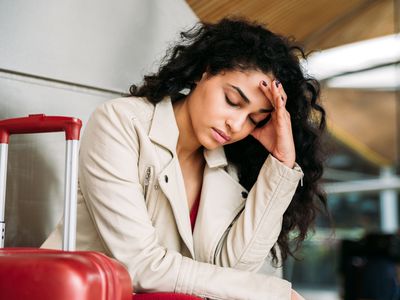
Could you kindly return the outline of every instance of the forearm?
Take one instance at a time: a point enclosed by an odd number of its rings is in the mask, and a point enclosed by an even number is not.
[[[215,261],[218,265],[232,267],[245,270],[255,271],[261,266],[273,246],[276,242],[281,231],[282,217],[290,202],[296,190],[299,181],[303,175],[299,167],[291,169],[281,163],[270,155],[267,159],[260,171],[259,177],[248,195],[244,208],[234,223],[224,236],[216,250]]]
[[[178,252],[164,249],[158,247],[149,251],[147,250],[126,262],[125,262],[132,277],[134,287],[136,292],[172,292],[190,294],[212,299],[240,300],[245,299],[255,300],[264,299],[286,300],[290,298],[291,288],[291,284],[284,280],[274,277],[227,268],[220,267],[210,264],[198,262],[186,257],[181,256]]]

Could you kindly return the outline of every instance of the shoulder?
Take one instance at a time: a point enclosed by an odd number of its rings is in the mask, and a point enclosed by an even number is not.
[[[139,119],[144,121],[152,118],[154,110],[154,105],[145,98],[137,97],[122,97],[107,101],[97,107],[96,112],[95,110],[94,115],[99,114],[104,114],[110,117],[114,117],[122,119]]]
[[[118,98],[107,101],[98,106],[92,114],[85,127],[82,143],[89,141],[92,143],[94,141],[107,143],[106,141],[114,140],[121,141],[132,141],[136,140],[138,129],[145,134],[147,132],[148,128],[151,123],[154,111],[154,105],[150,102],[143,98],[133,97],[125,97],[121,98]]]
[[[107,101],[98,106],[93,113],[90,118],[88,125],[92,125],[98,128],[100,127],[107,130],[124,128],[129,131],[133,130],[134,124],[138,124],[143,130],[147,131],[152,121],[155,109],[155,105],[150,102],[145,98],[135,97],[122,97]]]

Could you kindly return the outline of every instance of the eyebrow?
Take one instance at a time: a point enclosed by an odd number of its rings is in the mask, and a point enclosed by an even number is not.
[[[251,101],[249,99],[239,87],[229,84],[229,86],[235,89],[239,94],[244,101],[245,102],[248,104],[250,104]],[[259,112],[262,113],[269,113],[275,110],[273,109],[275,108],[272,108],[268,109],[260,109]]]

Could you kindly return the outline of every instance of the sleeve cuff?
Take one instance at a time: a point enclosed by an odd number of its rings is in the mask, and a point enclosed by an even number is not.
[[[281,162],[272,155],[270,154],[267,158],[264,164],[263,168],[265,168],[267,173],[274,173],[276,172],[282,177],[289,181],[293,182],[297,182],[303,178],[304,174],[300,166],[299,166],[296,162],[294,167],[290,168]]]

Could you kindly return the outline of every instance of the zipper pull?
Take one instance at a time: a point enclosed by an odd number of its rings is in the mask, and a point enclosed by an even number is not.
[[[150,166],[146,168],[145,175],[143,186],[144,193],[144,197],[146,200],[148,192],[150,183],[151,175],[151,168]]]
[[[144,185],[147,186],[148,186],[150,182],[151,173],[151,169],[149,166],[146,170],[145,178],[144,181]]]
[[[304,175],[303,175],[300,180],[300,186],[303,187],[303,179]]]

